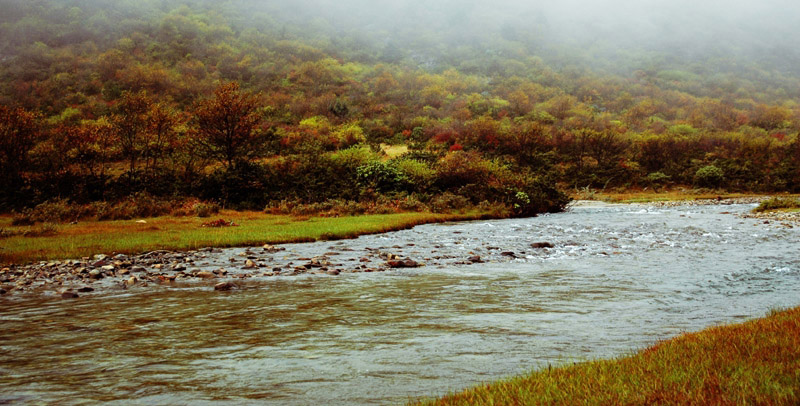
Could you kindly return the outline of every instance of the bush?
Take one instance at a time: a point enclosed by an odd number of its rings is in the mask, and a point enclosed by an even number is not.
[[[716,188],[720,186],[724,179],[724,175],[723,170],[713,165],[707,165],[697,170],[694,177],[695,184],[701,187]]]
[[[42,203],[31,209],[26,209],[19,213],[14,213],[12,220],[12,225],[32,225],[38,222],[48,222],[53,223],[77,221],[79,219],[93,215],[90,206],[72,204],[68,199],[59,199]]]
[[[652,172],[647,175],[646,179],[650,184],[653,189],[657,192],[660,187],[671,179],[671,177],[667,175],[662,172]]]
[[[453,194],[449,192],[442,193],[444,194],[433,197],[429,205],[431,210],[436,213],[441,213],[453,210],[460,210],[469,206],[470,202],[466,197]]]
[[[762,212],[774,210],[785,209],[795,209],[800,208],[800,199],[794,198],[790,198],[774,197],[760,203],[758,207],[753,210],[755,212]]]
[[[399,192],[408,188],[410,184],[409,180],[404,173],[399,170],[394,164],[378,161],[374,161],[356,168],[356,176],[359,186],[363,189],[371,189],[379,193]]]
[[[203,218],[211,217],[213,215],[219,213],[221,208],[216,202],[206,202],[195,199],[189,199],[171,212],[171,215],[176,216],[195,216]]]

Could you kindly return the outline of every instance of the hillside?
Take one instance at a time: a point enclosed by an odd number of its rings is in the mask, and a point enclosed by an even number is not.
[[[229,207],[258,208],[281,202],[316,203],[336,199],[347,201],[400,200],[409,206],[502,203],[521,216],[564,208],[564,189],[659,188],[670,185],[758,192],[800,192],[800,77],[798,52],[791,43],[796,16],[779,0],[732,11],[712,2],[703,9],[688,9],[690,2],[654,2],[657,13],[647,15],[644,7],[589,9],[578,15],[568,6],[532,9],[508,0],[495,4],[451,2],[208,1],[8,0],[0,17],[0,166],[3,210],[18,209],[59,198],[78,203],[117,201],[131,195],[212,200]],[[384,154],[381,145],[406,145],[410,152],[393,158]]]

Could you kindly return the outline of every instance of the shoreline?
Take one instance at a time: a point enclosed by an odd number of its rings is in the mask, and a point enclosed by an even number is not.
[[[213,287],[219,290],[236,289],[236,281],[279,276],[317,275],[334,276],[350,273],[383,272],[397,268],[422,266],[418,259],[396,257],[393,253],[364,253],[358,266],[349,266],[335,261],[335,253],[309,258],[300,258],[279,264],[264,260],[259,255],[279,252],[283,249],[271,244],[279,244],[345,240],[360,236],[404,230],[420,225],[456,221],[499,219],[506,218],[483,213],[437,215],[433,213],[414,213],[408,218],[400,217],[399,222],[374,228],[364,227],[337,233],[325,232],[279,239],[264,238],[265,244],[249,241],[239,244],[220,243],[193,249],[170,248],[147,250],[141,253],[125,253],[95,254],[77,259],[55,259],[23,264],[8,264],[0,267],[0,296],[26,292],[56,292],[65,299],[79,298],[81,294],[98,291],[147,287],[151,285],[175,285],[181,283],[214,283]],[[575,200],[566,208],[599,208],[623,205],[637,205],[649,207],[676,207],[689,206],[758,204],[770,196],[750,196],[744,197],[624,203],[613,203],[595,200]],[[735,214],[743,218],[753,218],[790,228],[800,222],[800,212],[775,212]],[[245,250],[231,258],[229,266],[211,269],[201,267],[205,258],[229,248],[241,248]],[[370,216],[354,216],[349,218],[318,218],[318,222],[331,223],[337,221],[350,223]],[[475,257],[460,258],[466,264],[481,260]],[[146,219],[126,223],[139,223],[148,224]],[[225,232],[225,230],[209,230],[213,232]],[[299,219],[306,222],[312,219]]]
[[[339,263],[333,257],[340,253],[332,252],[310,258],[299,257],[281,261],[272,261],[270,255],[282,252],[285,248],[273,245],[327,241],[342,241],[364,236],[404,230],[421,225],[460,221],[500,219],[505,217],[478,212],[454,214],[419,213],[402,213],[395,215],[300,219],[297,224],[301,227],[307,222],[319,222],[329,225],[313,232],[303,228],[301,235],[277,238],[266,237],[241,243],[225,243],[194,249],[177,248],[148,250],[137,254],[114,253],[85,256],[78,259],[54,259],[22,264],[9,264],[0,266],[0,297],[31,292],[57,292],[63,299],[75,299],[86,293],[118,289],[145,288],[151,285],[176,285],[180,283],[213,283],[214,290],[230,290],[238,288],[236,282],[257,278],[311,274],[335,277],[341,274],[383,272],[398,268],[412,268],[424,265],[410,258],[403,258],[389,252],[364,252],[356,266]],[[244,250],[232,255],[227,266],[212,270],[202,265],[209,255],[220,254],[227,249]],[[229,228],[208,230],[213,233],[238,232],[233,226]],[[336,222],[349,226],[345,229],[335,229]],[[277,228],[294,225],[280,222],[273,226]],[[372,219],[376,221],[358,225],[353,223]]]

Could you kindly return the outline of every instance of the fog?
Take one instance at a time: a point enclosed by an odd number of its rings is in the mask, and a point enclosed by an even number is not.
[[[394,47],[430,53],[452,46],[467,46],[483,48],[488,51],[520,44],[530,50],[556,50],[566,47],[578,53],[589,50],[611,60],[630,51],[647,51],[687,60],[721,57],[740,59],[765,58],[785,69],[792,69],[799,60],[796,41],[800,36],[800,2],[789,0],[547,0],[532,1],[510,0],[446,0],[434,1],[412,0],[391,1],[381,0],[317,0],[295,1],[280,0],[255,2],[232,2],[228,4],[269,14],[300,35],[310,35],[309,24],[335,34],[355,36],[374,46],[390,44]]]
[[[331,52],[337,48],[364,49],[364,59],[377,57],[386,62],[411,62],[423,67],[449,66],[456,66],[468,56],[475,59],[480,55],[510,58],[540,56],[552,64],[573,65],[577,62],[604,69],[635,70],[648,64],[673,65],[703,65],[712,60],[731,69],[758,61],[759,67],[800,74],[800,49],[795,44],[800,35],[800,0],[398,0],[63,0],[62,8],[81,7],[87,17],[100,9],[110,30],[125,30],[118,20],[136,20],[138,14],[170,13],[187,3],[194,10],[211,10],[228,18],[239,32],[254,28],[287,39],[298,38]],[[26,17],[25,12],[35,12],[39,0],[0,0],[6,7],[0,18],[0,35],[5,22],[11,24]],[[12,45],[27,42],[7,35],[4,42],[0,37],[0,53],[12,54]],[[32,26],[25,29],[32,41],[37,41],[35,34],[42,31],[41,27]]]

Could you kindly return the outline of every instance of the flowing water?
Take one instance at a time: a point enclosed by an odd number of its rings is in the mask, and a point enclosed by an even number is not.
[[[282,256],[313,256],[335,250],[341,262],[356,261],[368,252],[391,252],[430,264],[416,269],[328,276],[272,277],[253,280],[230,292],[216,292],[204,284],[111,291],[64,301],[52,294],[20,295],[0,298],[0,404],[117,404],[121,405],[230,404],[287,405],[327,404],[401,404],[416,397],[439,394],[546,365],[627,354],[679,333],[763,315],[772,308],[800,306],[800,229],[734,216],[752,205],[661,208],[642,206],[578,207],[565,213],[534,218],[419,226],[411,230],[344,241],[289,245]],[[240,249],[214,254],[221,264]],[[553,242],[553,249],[533,249],[531,242]],[[480,255],[485,263],[464,264],[470,255]]]

